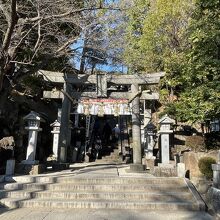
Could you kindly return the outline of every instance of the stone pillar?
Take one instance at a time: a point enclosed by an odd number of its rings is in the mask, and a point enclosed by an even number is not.
[[[33,161],[35,160],[36,151],[36,147],[37,141],[38,131],[42,131],[40,130],[29,130],[28,145],[27,149],[26,160]]]
[[[152,116],[151,109],[144,109],[144,126],[145,126],[149,125],[147,124],[150,123]],[[146,104],[146,99],[145,102]]]
[[[160,129],[158,133],[160,134],[161,141],[161,164],[159,164],[163,166],[165,165],[169,165],[170,157],[170,134],[173,133],[173,130],[171,130],[171,126],[175,121],[167,116],[166,114],[164,117],[160,119],[159,123],[160,125]]]
[[[169,137],[169,133],[161,133],[161,160],[162,164],[169,164],[170,156],[170,148],[169,143],[170,145]]]
[[[58,160],[61,162],[65,163],[67,158],[68,137],[69,133],[69,124],[70,108],[71,104],[69,99],[64,93],[64,97],[62,103],[62,104],[61,123],[59,141],[58,158]],[[71,88],[69,84],[65,82],[64,85],[64,91],[68,93],[69,95],[70,91],[70,87]]]
[[[132,102],[132,133],[133,145],[132,143],[133,151],[133,163],[130,167],[130,170],[133,171],[137,171],[144,170],[144,166],[142,165],[142,161],[141,136],[141,131],[140,116],[140,112],[139,103],[140,99],[138,95],[137,97],[134,98]],[[139,89],[139,86],[137,85],[131,85],[131,90],[133,94],[134,94],[138,93]]]
[[[152,123],[151,122],[149,123],[148,124],[145,129],[145,134],[147,138],[147,148],[145,150],[145,155],[146,159],[155,159],[154,155],[153,157],[153,153],[154,143],[155,145],[154,137],[156,133],[155,134],[156,130],[156,126]]]
[[[220,149],[218,152],[218,163],[216,164],[212,164],[213,176],[213,186],[219,189],[220,189]]]
[[[153,136],[151,135],[149,135],[147,142],[147,146],[146,159],[152,159],[153,157],[153,151],[154,143]]]
[[[75,117],[74,127],[78,127],[79,125],[79,113],[78,115],[76,112]]]
[[[69,147],[71,144],[71,135],[73,127],[73,124],[71,120],[69,120],[68,134],[67,143]]]
[[[185,178],[186,173],[185,164],[183,163],[177,163],[177,175],[178,177]]]
[[[6,169],[5,175],[14,175],[15,164],[15,160],[13,159],[9,159],[11,160],[7,160]]]
[[[57,119],[60,123],[61,121],[62,108],[58,108],[57,117]]]
[[[38,116],[40,115],[35,112],[31,111],[31,113],[24,117],[25,118],[23,119],[28,121],[28,126],[24,128],[29,131],[28,144],[26,158],[26,160],[22,161],[22,164],[33,164],[31,165],[37,164],[40,162],[35,160],[36,150],[37,140],[38,132],[43,130],[38,126],[40,126],[40,122],[41,118]]]
[[[156,157],[154,156],[153,155],[153,149],[155,144],[154,137],[155,133],[154,135],[153,130],[152,131],[148,130],[147,133],[147,145],[145,149],[145,162],[146,160],[147,169],[153,170],[154,169],[155,161]],[[147,124],[149,125],[152,123]]]
[[[53,154],[56,161],[58,158],[58,148],[59,142],[60,126],[60,122],[58,120],[54,120],[56,121],[50,125],[53,129],[51,132],[53,135]]]

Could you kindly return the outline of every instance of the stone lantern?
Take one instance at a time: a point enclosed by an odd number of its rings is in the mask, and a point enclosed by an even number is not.
[[[40,123],[41,119],[38,113],[31,111],[28,115],[23,118],[28,124],[29,125],[24,128],[29,131],[28,142],[27,152],[26,156],[26,160],[22,161],[22,164],[28,164],[32,165],[37,164],[40,162],[35,160],[36,151],[37,139],[38,132],[43,130],[40,127]]]
[[[160,119],[158,123],[160,124],[160,130],[157,132],[160,134],[161,140],[160,138],[161,144],[161,161],[162,165],[166,165],[169,164],[170,156],[170,134],[174,132],[173,131],[171,128],[171,124],[172,125],[176,122],[167,115],[166,115]]]
[[[151,121],[150,124],[149,122],[145,128],[145,134],[147,141],[147,148],[145,150],[146,159],[155,159],[155,157],[153,155],[153,148],[155,143],[154,139],[156,134],[156,127]]]
[[[49,125],[54,129],[50,132],[53,134],[53,154],[56,161],[58,158],[58,151],[59,141],[60,127],[61,125],[59,121],[58,120],[54,120],[56,121]]]

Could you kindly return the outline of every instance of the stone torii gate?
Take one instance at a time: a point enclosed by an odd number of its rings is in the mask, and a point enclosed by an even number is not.
[[[161,77],[163,77],[165,73],[163,72],[147,74],[136,74],[132,75],[124,74],[107,74],[99,73],[94,75],[82,74],[68,74],[57,72],[53,72],[41,70],[37,74],[43,76],[44,80],[50,82],[58,84],[63,84],[63,89],[61,92],[60,90],[44,91],[44,98],[53,99],[62,99],[62,105],[61,124],[59,142],[59,162],[66,162],[67,144],[68,137],[69,131],[69,116],[70,112],[71,100],[83,98],[92,98],[96,99],[100,98],[111,99],[126,99],[130,102],[132,102],[132,115],[133,153],[133,163],[131,166],[131,170],[143,170],[142,162],[141,143],[141,136],[140,113],[140,99],[145,100],[159,100],[159,94],[148,90],[144,91],[140,91],[140,85],[155,85],[159,83]],[[77,92],[72,90],[71,85],[96,85],[96,91],[91,91]],[[120,86],[130,86],[130,91],[112,91],[110,88],[111,85]]]

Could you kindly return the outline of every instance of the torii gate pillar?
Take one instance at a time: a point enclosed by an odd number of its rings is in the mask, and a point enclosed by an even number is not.
[[[68,138],[69,132],[69,121],[70,109],[71,105],[70,101],[66,95],[64,95],[62,102],[61,122],[59,141],[58,158],[59,162],[64,163],[65,163],[67,159],[67,148],[69,143],[68,142],[69,136]],[[69,93],[70,89],[70,85],[69,84],[65,82],[63,87],[65,92]]]
[[[132,130],[133,146],[132,144],[133,150],[133,164],[130,165],[130,170],[135,172],[138,171],[142,171],[144,170],[144,166],[142,164],[142,159],[141,140],[141,132],[140,113],[140,107],[139,109],[140,97],[138,96],[134,98],[132,102]],[[139,90],[139,88],[138,84],[132,84],[131,86],[131,90],[133,94],[137,94]]]

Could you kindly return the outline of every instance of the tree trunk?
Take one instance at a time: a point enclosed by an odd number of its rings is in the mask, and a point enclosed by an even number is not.
[[[82,53],[82,55],[80,65],[80,73],[84,73],[85,67],[85,61],[86,57],[85,56],[86,50],[84,46]]]
[[[87,37],[88,33],[86,31],[85,36],[83,44],[83,47],[81,59],[80,64],[80,72],[83,73],[84,73],[85,69],[86,60],[87,46],[88,42],[87,41]]]
[[[96,64],[94,64],[92,65],[91,74],[94,74],[94,72]]]
[[[3,70],[1,66],[0,69],[0,94],[3,88],[4,75],[4,71]]]

